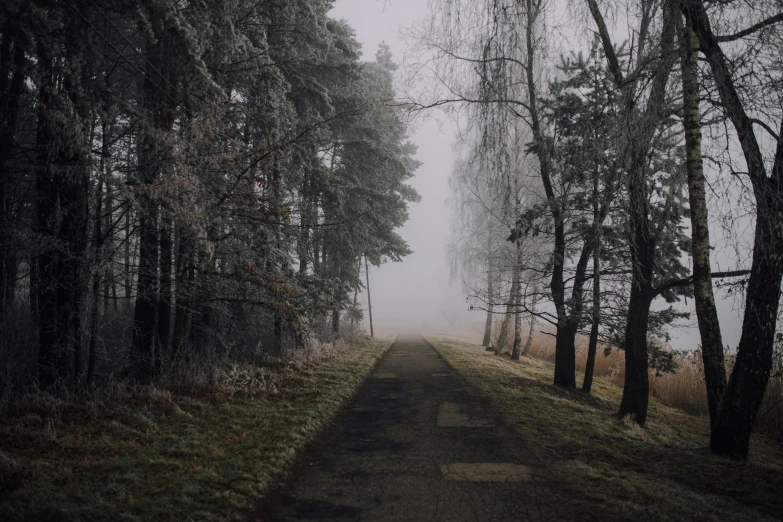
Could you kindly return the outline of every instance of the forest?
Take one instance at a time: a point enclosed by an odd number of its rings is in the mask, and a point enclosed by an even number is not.
[[[329,507],[331,487],[378,487],[373,509],[436,509],[437,520],[476,496],[495,509],[511,509],[509,498],[567,511],[575,520],[626,519],[656,503],[663,519],[729,512],[738,521],[783,516],[779,486],[783,424],[783,5],[780,0],[429,0],[427,17],[399,30],[405,54],[385,43],[364,49],[358,28],[331,13],[344,0],[5,0],[0,7],[0,519],[9,520],[166,520],[273,520],[326,519],[367,499]],[[482,319],[482,346],[422,331],[415,339],[373,326],[369,271],[416,258],[403,231],[412,208],[440,208],[416,191],[431,166],[420,162],[421,127],[435,118],[455,131],[446,205],[450,223],[442,264],[467,297],[458,304]],[[659,384],[676,376],[698,395],[704,411],[672,411]],[[673,333],[688,322],[698,328],[699,343],[683,351],[672,348]],[[295,499],[297,479],[328,496],[323,504]],[[399,302],[421,300],[405,281],[395,281]],[[520,481],[538,481],[532,495],[505,494]],[[473,461],[505,452],[509,462]],[[405,0],[376,0],[379,11]],[[730,307],[738,320],[730,325],[723,311]],[[662,491],[694,495],[664,499]],[[550,342],[550,356],[535,348]]]
[[[362,62],[352,28],[328,16],[331,1],[257,2],[102,2],[77,0],[64,2],[3,1],[0,23],[1,168],[0,281],[2,292],[0,367],[0,399],[4,404],[33,383],[41,389],[88,390],[116,377],[144,383],[219,360],[250,361],[298,350],[314,339],[330,339],[362,318],[355,302],[362,260],[374,265],[404,257],[410,250],[395,230],[407,220],[407,205],[419,197],[405,182],[417,169],[404,111],[391,105],[395,64],[388,47],[380,46],[373,62]]]

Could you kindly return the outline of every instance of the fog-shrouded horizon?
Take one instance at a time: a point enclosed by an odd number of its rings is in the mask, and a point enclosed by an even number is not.
[[[400,263],[388,263],[379,268],[370,266],[370,281],[374,324],[388,330],[447,330],[463,334],[473,332],[477,338],[482,331],[485,315],[480,311],[471,311],[459,280],[451,281],[445,247],[449,233],[450,214],[446,201],[451,194],[448,182],[455,156],[454,144],[458,127],[442,115],[437,113],[417,118],[411,140],[418,148],[417,158],[422,164],[410,184],[421,194],[421,202],[409,205],[410,219],[399,232],[414,252]],[[362,46],[362,59],[372,61],[380,43],[389,45],[397,62],[403,67],[407,42],[401,37],[401,30],[428,16],[428,2],[417,0],[337,0],[331,14],[334,18],[346,20],[356,33],[356,38]],[[741,310],[737,300],[716,294],[724,344],[736,348],[741,331]],[[691,319],[685,324],[681,323],[671,329],[671,345],[677,350],[692,350],[700,344],[693,300],[689,299],[678,304],[676,308],[691,312]],[[716,244],[721,242],[721,230],[714,230]],[[568,45],[568,35],[561,37],[561,45]],[[366,294],[361,294],[360,301],[366,307]],[[665,303],[655,302],[653,308],[663,307]]]

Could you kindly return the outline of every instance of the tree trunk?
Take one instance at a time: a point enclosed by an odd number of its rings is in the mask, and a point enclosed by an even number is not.
[[[534,330],[536,319],[535,312],[536,314],[536,307],[538,296],[538,288],[534,286],[533,292],[534,292],[531,304],[531,315],[530,319],[528,335],[525,346],[522,352],[522,356],[528,356],[530,349],[532,345],[532,341],[534,336]]]
[[[161,173],[168,171],[171,153],[170,141],[178,103],[177,99],[174,34],[161,25],[159,20],[154,23],[155,39],[151,37],[145,50],[147,66],[142,95],[145,114],[149,119],[148,126],[141,134],[139,149],[139,181],[142,188],[153,186]],[[136,306],[134,316],[133,348],[134,356],[130,372],[136,379],[148,382],[155,373],[160,347],[156,347],[159,307],[159,274],[158,259],[160,240],[158,227],[159,205],[154,196],[143,190],[140,195],[139,259]]]
[[[92,281],[92,300],[91,305],[89,343],[86,385],[90,388],[94,382],[96,362],[96,347],[99,316],[99,298],[104,248],[103,250],[102,211],[102,205],[103,199],[102,195],[106,164],[106,141],[105,125],[104,123],[103,143],[104,153],[101,158],[99,179],[96,191],[95,240]]]
[[[12,238],[12,199],[7,187],[11,182],[8,163],[12,156],[20,106],[20,99],[23,93],[25,76],[25,44],[24,35],[9,24],[2,28],[2,43],[0,43],[0,313],[7,318],[6,311],[13,306],[18,268],[17,249]]]
[[[650,248],[645,248],[641,245],[642,255],[637,257],[634,263],[632,287],[629,302],[629,308],[625,336],[625,372],[623,394],[619,412],[621,416],[630,415],[631,419],[642,426],[646,420],[649,396],[649,373],[647,342],[647,336],[650,306],[652,301],[652,294],[649,284],[652,273],[652,259],[649,253]],[[640,248],[640,244],[632,248]]]
[[[599,173],[596,169],[593,174],[593,224],[594,228],[593,233],[594,240],[593,253],[593,267],[592,320],[584,378],[582,389],[585,393],[590,393],[593,381],[598,339],[600,316],[600,260],[601,232],[602,220],[600,216],[599,191]]]
[[[138,273],[133,334],[133,355],[134,359],[131,364],[130,373],[136,379],[146,381],[152,378],[154,372],[155,342],[155,333],[158,311],[158,250],[159,240],[157,222],[158,209],[155,203],[146,198],[140,211],[140,224]]]
[[[117,307],[116,292],[112,268],[113,260],[109,258],[113,255],[114,248],[113,215],[113,206],[110,175],[111,177],[111,165],[107,146],[105,152],[105,194],[104,199],[105,205],[103,230],[106,236],[103,240],[103,251],[101,255],[104,266],[103,273],[103,315],[106,316],[109,310],[110,297],[113,293],[113,306],[116,311]],[[107,133],[104,137],[104,143],[109,135]]]
[[[44,43],[38,43],[38,64],[41,74],[38,97],[37,148],[35,183],[37,223],[37,233],[42,239],[38,251],[36,263],[37,269],[36,297],[39,326],[38,379],[40,387],[45,389],[53,387],[56,383],[58,374],[57,301],[57,285],[58,279],[57,268],[59,255],[54,245],[58,234],[57,218],[58,214],[58,198],[52,169],[53,161],[51,150],[54,137],[50,114],[54,85],[54,76],[52,59]]]
[[[50,387],[58,378],[64,382],[69,378],[70,357],[74,356],[76,366],[80,367],[81,337],[81,262],[86,247],[87,221],[86,210],[89,169],[89,143],[87,139],[82,94],[79,48],[75,42],[81,34],[79,23],[66,26],[64,52],[58,59],[73,60],[77,65],[65,71],[61,79],[54,76],[54,57],[46,46],[50,42],[39,42],[38,56],[41,73],[37,138],[38,151],[36,181],[39,232],[52,244],[43,247],[39,255],[39,265],[42,269],[39,300],[40,342],[39,353],[41,385]],[[61,89],[54,88],[59,82]]]
[[[340,326],[340,318],[341,312],[339,307],[336,307],[332,312],[332,330],[336,338],[339,334]]]
[[[521,293],[522,295],[520,277],[521,279],[521,262],[522,252],[519,243],[517,243],[517,264],[519,267],[516,271],[516,285],[517,289],[513,299],[514,307],[514,336],[510,360],[518,361],[520,359],[521,343]]]
[[[593,381],[598,339],[600,319],[600,244],[597,244],[594,250],[593,257],[593,266],[594,274],[593,289],[592,318],[585,372],[582,390],[590,394]]]
[[[772,368],[775,326],[780,296],[783,267],[779,256],[783,249],[783,239],[781,229],[783,221],[783,209],[778,209],[775,214],[757,215],[755,243],[751,273],[746,291],[746,299],[742,333],[734,367],[721,401],[717,419],[711,433],[711,448],[713,452],[734,457],[747,458],[751,433],[760,406],[764,396]],[[779,199],[768,204],[781,206]],[[783,170],[783,165],[779,164],[779,169]]]
[[[481,344],[486,347],[491,345],[491,335],[493,318],[494,300],[493,281],[494,275],[491,258],[488,263],[487,282],[487,313],[485,325],[484,336]]]
[[[365,264],[366,282],[368,297],[368,306],[369,318],[370,326],[371,338],[374,338],[373,320],[372,313],[371,298],[369,278],[369,271],[367,257],[365,254]]]
[[[130,200],[125,203],[129,208],[126,209],[125,216],[125,223],[124,228],[125,232],[124,245],[124,285],[125,307],[127,311],[131,310],[133,303],[131,265],[131,215]]]
[[[308,264],[310,237],[310,226],[312,219],[311,215],[313,214],[312,210],[309,208],[311,199],[308,192],[309,188],[309,181],[306,177],[302,184],[302,194],[300,200],[302,210],[298,248],[299,262],[299,272],[302,276],[307,274]]]
[[[710,252],[707,203],[701,149],[701,140],[698,71],[698,39],[690,27],[686,26],[681,32],[682,76],[684,127],[692,238],[693,282],[695,306],[701,339],[701,346],[711,426],[717,422],[720,399],[726,387],[726,374],[721,331],[713,292],[710,259]]]
[[[736,361],[718,409],[718,417],[711,430],[711,450],[716,453],[743,458],[747,458],[751,431],[767,386],[772,366],[773,346],[783,273],[783,260],[780,254],[783,250],[783,177],[783,141],[778,138],[771,176],[767,176],[764,159],[753,128],[753,122],[746,113],[736,88],[725,56],[711,28],[707,13],[701,0],[680,1],[680,7],[690,26],[699,39],[700,48],[710,66],[723,106],[731,120],[743,150],[756,203],[756,219],[753,258],[747,289],[742,332]],[[783,135],[783,122],[779,136]]]
[[[535,60],[536,52],[534,26],[540,13],[540,6],[532,0],[526,0],[526,23],[525,32],[527,56],[525,68],[531,126],[536,153],[539,159],[541,178],[553,222],[554,241],[552,274],[550,288],[557,318],[556,347],[554,385],[570,389],[575,388],[575,351],[574,347],[575,329],[571,326],[566,309],[564,276],[566,241],[564,217],[552,181],[552,168],[550,147],[542,129],[542,119],[538,107],[538,97],[535,76]]]
[[[174,331],[172,346],[172,364],[179,365],[185,355],[188,336],[192,319],[192,311],[191,294],[194,277],[193,256],[193,246],[184,232],[184,228],[180,225],[177,229],[177,242],[179,246],[176,264],[176,289]]]
[[[511,335],[510,329],[514,318],[515,302],[516,296],[519,290],[519,283],[518,264],[516,261],[512,269],[512,283],[509,294],[504,317],[498,338],[495,344],[497,354],[503,354],[509,347],[509,338]]]
[[[172,311],[172,259],[173,249],[172,234],[173,224],[172,219],[164,219],[160,231],[160,293],[158,327],[158,346],[162,355],[170,355]],[[156,359],[159,365],[160,355]]]
[[[615,51],[608,34],[605,23],[595,0],[586,0],[598,28],[610,71],[614,78],[616,86],[623,91],[628,139],[628,178],[630,235],[632,266],[632,283],[625,341],[626,373],[620,415],[630,415],[639,425],[646,421],[649,390],[647,347],[647,338],[649,311],[655,293],[652,286],[656,242],[650,227],[650,213],[647,189],[648,174],[647,170],[648,156],[657,127],[662,119],[668,79],[676,57],[674,48],[676,14],[671,4],[665,3],[663,11],[663,22],[659,55],[661,59],[653,71],[650,92],[644,111],[641,115],[635,107],[636,99],[636,81],[625,81]]]

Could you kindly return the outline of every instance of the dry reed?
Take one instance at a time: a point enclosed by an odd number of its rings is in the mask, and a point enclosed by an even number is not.
[[[676,358],[679,369],[674,373],[656,374],[651,371],[650,382],[651,395],[660,403],[681,409],[692,415],[708,415],[706,389],[700,351],[696,351]],[[775,357],[772,374],[757,419],[757,431],[779,440],[783,440],[783,353],[778,352]],[[623,386],[624,372],[624,353],[616,350],[605,355],[604,346],[599,345],[596,357],[594,375],[608,379],[619,386]],[[529,355],[534,358],[552,362],[555,358],[555,346],[554,337],[540,333],[534,337]],[[584,372],[587,358],[587,339],[577,339],[576,363],[578,372]],[[730,375],[734,360],[734,354],[726,353],[727,371]]]

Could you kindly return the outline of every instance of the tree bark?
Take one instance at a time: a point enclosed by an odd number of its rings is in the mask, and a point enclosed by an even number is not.
[[[487,283],[487,313],[485,325],[484,336],[481,344],[486,347],[491,345],[491,337],[493,317],[494,301],[493,281],[494,273],[491,259],[488,260]]]
[[[532,299],[531,306],[531,315],[530,319],[528,335],[525,346],[522,352],[522,356],[528,356],[530,349],[532,345],[532,341],[534,336],[534,331],[536,319],[536,307],[538,296],[538,288],[534,286]]]
[[[341,312],[339,307],[335,307],[332,312],[332,330],[335,336],[339,336],[340,324],[340,320]]]
[[[172,237],[173,221],[169,218],[163,220],[163,223],[160,229],[160,293],[158,327],[157,331],[158,337],[158,344],[161,354],[170,355],[169,351],[171,343],[172,303],[173,294],[172,287],[172,264],[173,246]],[[159,364],[160,356],[156,358]]]
[[[512,269],[512,283],[506,305],[506,309],[498,338],[495,344],[497,354],[507,353],[509,343],[510,331],[514,317],[515,303],[516,298],[519,288],[519,276],[518,272],[519,268],[518,264],[516,260]]]
[[[26,41],[24,35],[9,24],[2,28],[2,41],[0,45],[0,314],[4,315],[13,306],[18,268],[17,250],[12,237],[12,197],[8,190],[12,175],[8,170],[8,163],[12,156],[20,106],[20,99],[24,91],[25,69],[26,60],[25,55]]]
[[[521,262],[522,252],[519,244],[517,241],[517,262],[518,268],[516,271],[516,293],[513,299],[514,307],[514,336],[510,360],[518,361],[520,359],[521,343],[521,273]]]
[[[185,355],[192,316],[192,309],[191,296],[194,277],[194,269],[193,246],[182,225],[176,228],[178,248],[176,267],[176,288],[174,328],[172,346],[172,364],[176,366],[180,364]]]
[[[374,338],[373,318],[372,314],[371,295],[370,291],[369,272],[368,264],[367,260],[367,256],[365,254],[365,266],[366,282],[368,297],[368,306],[369,318],[370,326],[371,338]]]
[[[59,255],[54,245],[58,234],[58,202],[53,170],[53,160],[51,151],[54,138],[50,114],[55,81],[52,58],[46,46],[39,41],[37,52],[38,65],[40,72],[38,99],[37,146],[35,177],[37,231],[42,240],[38,251],[36,260],[37,271],[36,297],[39,328],[38,377],[39,385],[45,389],[53,387],[57,381],[58,371],[58,354],[59,350],[57,332],[58,327],[57,288],[58,275],[57,268]]]
[[[593,208],[594,220],[593,275],[592,312],[591,330],[590,333],[585,371],[582,389],[585,393],[590,393],[593,381],[598,339],[600,320],[600,258],[601,236],[601,223],[599,219],[599,173],[596,171],[593,176]]]
[[[711,425],[714,427],[717,420],[720,400],[727,384],[721,331],[713,291],[711,269],[707,202],[701,148],[701,139],[698,74],[698,38],[689,25],[681,29],[680,41],[681,51],[684,127],[692,238],[693,282],[695,305],[701,340],[701,347]]]
[[[100,161],[99,176],[96,194],[95,237],[95,248],[93,262],[92,287],[92,294],[88,356],[86,386],[91,387],[94,382],[96,362],[97,335],[99,319],[99,292],[100,288],[104,248],[103,249],[102,210],[103,195],[102,196],[106,165],[106,135],[104,122],[103,143],[103,153]]]

